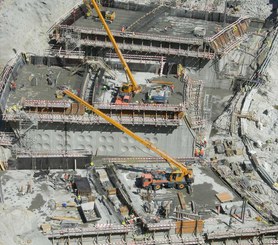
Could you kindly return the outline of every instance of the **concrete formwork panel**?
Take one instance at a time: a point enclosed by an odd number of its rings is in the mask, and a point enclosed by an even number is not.
[[[42,125],[37,129],[32,129],[27,132],[24,138],[24,145],[28,148],[32,146],[33,151],[48,152],[62,150],[72,151],[73,150],[85,150],[90,152],[94,155],[107,156],[136,156],[140,157],[149,156],[155,156],[157,155],[137,142],[132,138],[120,131],[109,125],[91,125],[87,126],[79,125],[72,125],[68,124],[64,125],[46,124],[47,125]],[[192,157],[195,140],[194,134],[184,121],[180,127],[157,127],[145,126],[131,127],[129,128],[140,136],[149,140],[161,149],[165,151],[174,157]]]

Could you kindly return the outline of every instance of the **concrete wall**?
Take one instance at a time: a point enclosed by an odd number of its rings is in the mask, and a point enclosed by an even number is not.
[[[8,77],[7,78],[6,84],[0,96],[0,111],[3,112],[5,111],[6,107],[7,100],[10,93],[10,83],[16,79],[18,71],[24,64],[24,62],[21,56],[18,56],[18,57],[13,64],[10,65],[13,67],[13,68],[10,73]]]
[[[138,157],[158,156],[143,146],[127,135],[109,125],[91,125],[57,124],[44,124],[39,126],[38,129],[32,129],[27,132],[22,141],[22,142],[27,150],[30,146],[34,151],[54,151],[66,149],[67,150],[89,150],[93,155],[108,156],[140,156]],[[145,138],[151,141],[161,149],[167,152],[172,156],[177,157],[191,157],[193,153],[195,137],[193,132],[187,126],[184,121],[180,127],[162,127],[146,126],[128,127],[140,136]]]

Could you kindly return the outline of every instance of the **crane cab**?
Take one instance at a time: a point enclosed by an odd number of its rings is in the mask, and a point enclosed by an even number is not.
[[[153,177],[151,173],[145,173],[147,174],[142,174],[140,178],[138,178],[138,186],[142,188],[146,188],[146,189],[150,187],[152,185],[153,181]]]
[[[168,180],[171,182],[180,182],[184,181],[184,176],[182,172],[178,170],[176,170],[172,171],[170,174],[169,172]]]

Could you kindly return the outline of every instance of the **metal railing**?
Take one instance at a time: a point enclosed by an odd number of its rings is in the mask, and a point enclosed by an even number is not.
[[[154,41],[166,42],[170,43],[191,44],[200,46],[203,45],[204,41],[203,39],[193,38],[187,38],[170,36],[162,35],[157,35],[145,33],[131,32],[123,32],[115,30],[112,30],[113,36],[116,37],[130,37],[133,39],[138,39],[142,40],[142,39]],[[59,25],[60,29],[62,33],[67,31],[78,32],[86,34],[104,35],[106,36],[107,35],[105,31],[100,29],[94,28],[90,28],[77,26]]]
[[[107,121],[95,115],[86,114],[84,115],[69,115],[49,113],[45,114],[39,113],[26,113],[31,115],[33,119],[37,120],[39,122],[51,122],[49,123],[58,122],[65,123],[65,122],[78,124],[83,125],[103,124],[107,124]],[[171,119],[160,117],[144,117],[142,114],[142,117],[138,116],[139,117],[122,117],[119,115],[112,115],[111,117],[122,124],[131,125],[150,125],[173,126],[177,126],[181,124],[181,119]],[[22,121],[26,119],[20,114],[18,113],[8,113],[10,114],[5,113],[3,116],[3,121]]]
[[[135,226],[131,225],[123,225],[103,224],[100,224],[96,225],[92,228],[72,228],[68,229],[52,230],[52,233],[49,233],[45,234],[46,237],[51,238],[72,237],[83,236],[99,235],[112,234],[122,234],[134,231],[135,230]]]
[[[202,58],[209,59],[213,59],[215,56],[215,54],[210,52],[202,51],[194,51],[182,49],[166,48],[162,47],[146,46],[141,45],[129,44],[119,43],[118,45],[121,50],[129,50],[141,52],[156,53],[166,55],[174,55],[190,57]],[[92,46],[105,48],[109,48],[109,49],[113,48],[113,46],[110,42],[106,41],[91,40],[87,39],[82,39],[84,40],[80,40],[80,44],[84,46]]]
[[[34,107],[39,108],[37,107],[48,108],[67,108],[71,106],[71,102],[70,101],[62,100],[31,100],[25,99],[22,104],[23,107]]]
[[[123,104],[119,104],[107,103],[108,104],[102,103],[94,103],[94,107],[99,108],[97,109],[116,110],[124,110],[143,111],[166,111],[177,112],[181,112],[185,111],[185,106],[182,104],[178,105],[170,104],[150,104],[140,103],[142,104],[136,103]]]
[[[26,151],[26,149],[17,149],[15,150],[15,154],[17,157],[24,158],[31,158],[29,157],[36,158],[40,158],[59,157],[82,157],[87,156],[93,154],[89,151],[83,150],[84,149],[76,150],[62,150],[52,151],[54,150],[38,151],[30,150]]]

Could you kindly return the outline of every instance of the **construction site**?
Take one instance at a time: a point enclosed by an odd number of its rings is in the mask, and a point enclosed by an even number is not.
[[[277,76],[278,64],[277,56],[278,36],[277,14],[278,0],[235,1],[219,0],[193,1],[132,1],[124,0],[42,1],[28,0],[21,2],[0,0],[0,48],[0,109],[1,113],[0,138],[0,244],[60,245],[65,244],[241,244],[278,244],[278,106],[277,102],[278,84]]]

